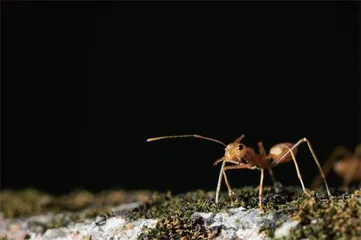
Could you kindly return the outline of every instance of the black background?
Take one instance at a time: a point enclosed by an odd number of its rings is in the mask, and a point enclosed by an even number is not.
[[[2,133],[1,189],[33,187],[56,194],[82,188],[97,191],[111,188],[171,190],[177,192],[200,188],[215,190],[219,167],[212,167],[213,162],[223,155],[223,147],[215,143],[194,139],[183,139],[145,143],[147,137],[190,133],[197,133],[229,143],[242,134],[246,135],[243,143],[254,147],[261,139],[267,149],[280,142],[295,142],[304,136],[310,140],[321,162],[325,161],[335,146],[343,145],[352,150],[360,140],[359,23],[359,2],[353,2],[130,2],[86,2],[70,3],[40,2],[1,2],[1,23]],[[318,171],[305,144],[299,148],[298,161],[307,187]],[[259,172],[243,170],[230,173],[232,186],[257,185],[259,181]],[[293,164],[279,165],[274,171],[277,178],[284,184],[299,184]],[[340,185],[341,181],[335,174],[329,174],[329,180],[332,186]],[[271,183],[267,176],[266,185]]]

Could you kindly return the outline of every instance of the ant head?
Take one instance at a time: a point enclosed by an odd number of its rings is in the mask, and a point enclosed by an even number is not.
[[[247,152],[247,148],[245,145],[238,142],[233,142],[235,143],[228,144],[225,149],[225,156],[226,161],[228,160],[232,160],[241,161],[241,159],[245,156]]]

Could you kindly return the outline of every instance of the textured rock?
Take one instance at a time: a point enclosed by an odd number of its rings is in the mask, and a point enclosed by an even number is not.
[[[275,230],[275,238],[287,237],[292,229],[294,229],[299,223],[300,222],[292,219],[289,220],[283,223],[280,227]]]

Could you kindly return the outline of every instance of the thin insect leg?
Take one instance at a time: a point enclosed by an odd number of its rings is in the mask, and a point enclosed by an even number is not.
[[[302,186],[302,188],[304,192],[307,196],[311,196],[311,195],[307,189],[305,188],[302,178],[301,173],[300,173],[296,159],[292,150],[289,150],[291,154],[293,160],[296,168],[297,174]]]
[[[253,167],[249,164],[238,164],[240,165],[230,166],[224,167],[224,171],[228,170],[237,169],[250,169],[252,170],[257,169]]]
[[[266,157],[266,152],[262,142],[258,142],[259,153],[260,153],[262,157]],[[272,169],[270,168],[272,167],[268,168],[268,171],[270,175],[273,182],[273,185],[276,186],[276,179],[275,179]]]
[[[352,166],[350,166],[347,170],[347,172],[343,181],[342,189],[343,188],[347,188],[352,180],[358,168],[358,163],[359,165],[358,161],[354,161],[353,163],[352,161]]]
[[[352,153],[344,147],[343,146],[339,146],[335,148],[330,155],[330,156],[327,161],[323,164],[322,168],[325,176],[327,176],[331,170],[335,162],[340,158],[341,158],[352,155]],[[322,179],[321,173],[319,173],[311,185],[311,189],[316,189],[321,185]]]
[[[262,199],[263,187],[264,173],[264,169],[261,169],[260,185],[259,188],[259,210],[262,212],[264,212],[262,204]]]
[[[219,177],[216,190],[216,194],[215,203],[218,204],[219,195],[221,184],[223,173],[226,162],[227,161],[223,161],[222,164],[219,175]]]
[[[273,187],[275,192],[278,193],[280,193],[282,188],[282,184],[275,179],[272,168],[270,167],[269,166],[268,171],[269,173],[273,183]]]
[[[234,192],[233,192],[228,180],[226,173],[223,171],[223,174],[225,181],[228,191],[229,196],[231,203],[232,207],[233,206],[233,202],[232,195],[234,195]]]
[[[330,193],[326,178],[318,160],[315,154],[310,142],[305,138],[303,139],[306,141],[310,151],[314,159],[319,170],[324,181],[324,183],[328,194],[331,198],[331,193]]]
[[[274,176],[272,168],[270,168],[272,167],[268,168],[268,171],[271,177],[273,184],[276,185],[276,180]]]
[[[226,183],[228,188],[230,198],[231,198],[232,205],[233,205],[233,201],[232,200],[231,195],[235,193],[233,192],[226,176],[225,170],[226,172],[226,170],[237,169],[255,169],[249,164],[240,164],[238,165],[232,166],[228,166],[223,168],[225,180]]]
[[[325,176],[318,160],[316,156],[310,143],[307,139],[308,138],[303,138],[300,140],[293,146],[289,150],[292,154],[292,150],[296,148],[301,144],[305,142],[307,142],[308,147],[315,161],[320,173],[322,178],[323,178],[326,189],[329,196],[330,198],[331,196],[327,182]],[[284,154],[271,164],[274,166],[278,164],[284,160],[287,155],[287,154],[288,153]]]

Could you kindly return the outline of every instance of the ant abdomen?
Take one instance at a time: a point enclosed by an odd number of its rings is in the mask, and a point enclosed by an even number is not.
[[[292,143],[279,143],[281,144],[274,145],[270,150],[269,157],[274,160],[284,155],[283,160],[281,163],[286,163],[292,160],[292,155],[288,152],[290,148],[291,148],[295,145]],[[292,150],[295,156],[297,153],[297,148],[295,148]]]

